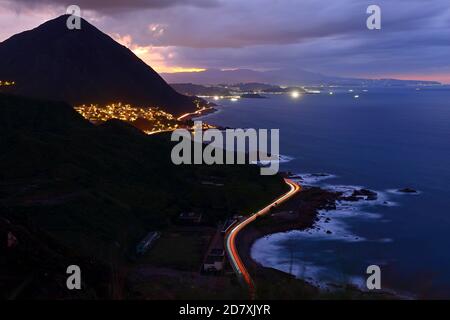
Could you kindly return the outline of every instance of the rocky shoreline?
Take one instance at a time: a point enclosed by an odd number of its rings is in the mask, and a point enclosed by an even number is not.
[[[288,201],[273,209],[273,212],[250,225],[239,234],[237,238],[237,246],[239,249],[239,253],[246,265],[252,268],[265,268],[251,258],[251,245],[258,239],[270,234],[295,230],[304,230],[313,227],[314,223],[318,218],[318,210],[335,208],[335,202],[341,197],[341,193],[324,190],[317,187],[313,187],[305,189],[301,192],[295,195]]]
[[[252,246],[255,241],[271,234],[296,230],[303,230],[315,228],[315,224],[319,219],[319,211],[324,210],[335,210],[337,202],[342,201],[377,200],[377,193],[367,189],[357,189],[350,195],[345,195],[341,192],[322,189],[318,187],[304,187],[302,191],[294,196],[288,201],[273,209],[271,213],[242,230],[237,238],[237,247],[241,258],[249,270],[250,274],[256,279],[255,282],[262,281],[268,281],[272,278],[282,279],[294,283],[301,284],[303,290],[308,293],[307,297],[320,297],[321,290],[317,287],[307,282],[292,275],[272,268],[264,267],[252,258],[251,253]],[[370,293],[362,291],[350,284],[344,289],[352,295],[357,298],[363,297],[367,298],[383,298],[388,294],[384,293]],[[325,230],[328,235],[331,231]]]

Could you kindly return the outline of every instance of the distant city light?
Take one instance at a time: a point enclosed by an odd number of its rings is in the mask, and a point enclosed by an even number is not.
[[[299,98],[300,97],[300,93],[297,91],[292,91],[291,93],[291,97],[295,99]]]
[[[306,92],[310,94],[320,94],[321,92],[322,91],[318,90],[305,89]]]
[[[335,92],[331,91],[330,90],[329,95],[333,95],[334,93]]]
[[[347,90],[350,92],[351,92],[355,91],[352,89]]]
[[[355,100],[356,99],[359,98],[359,95],[354,95]]]
[[[234,102],[238,101],[238,98],[231,98],[230,100]]]
[[[0,80],[0,86],[14,86],[15,84],[15,82],[13,81],[4,81]]]
[[[216,101],[220,99],[219,96],[214,96],[214,100],[216,100]]]

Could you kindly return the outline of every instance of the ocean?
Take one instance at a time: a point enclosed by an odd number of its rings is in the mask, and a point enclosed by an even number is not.
[[[288,95],[268,95],[268,99],[219,100],[219,111],[202,117],[203,121],[216,125],[243,128],[280,128],[280,154],[291,160],[281,162],[281,170],[301,175],[303,184],[351,193],[356,188],[364,187],[378,192],[378,200],[350,203],[340,203],[335,211],[320,212],[320,219],[315,229],[274,234],[257,240],[252,248],[252,257],[262,265],[290,273],[324,288],[351,283],[364,289],[367,276],[366,270],[369,265],[380,265],[382,288],[410,297],[423,298],[450,298],[450,87],[423,87],[418,90],[414,88],[353,88],[353,93],[347,88],[327,88],[319,94],[307,94],[295,99]],[[417,190],[418,194],[403,194],[395,191],[407,187]]]

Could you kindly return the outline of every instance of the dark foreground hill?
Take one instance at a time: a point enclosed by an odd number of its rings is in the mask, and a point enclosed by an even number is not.
[[[100,126],[95,126],[85,120],[67,104],[0,95],[0,227],[0,236],[5,240],[9,234],[16,239],[10,247],[0,246],[0,298],[47,298],[52,297],[63,298],[70,294],[80,295],[84,298],[109,296],[114,285],[114,272],[133,251],[137,242],[149,231],[165,229],[181,211],[191,210],[202,213],[207,224],[213,225],[232,214],[252,212],[286,190],[279,176],[261,176],[256,166],[174,166],[170,159],[171,143],[168,135],[147,136],[128,124],[118,121],[110,121]],[[90,289],[76,294],[65,290],[66,268],[69,264],[79,264],[86,276],[83,286]],[[211,180],[221,182],[221,186],[202,183]]]
[[[0,44],[0,80],[15,81],[15,86],[7,89],[11,93],[48,99],[66,101],[72,104],[124,102],[143,107],[156,106],[176,115],[193,110],[195,106],[191,98],[182,95],[176,92],[149,66],[137,57],[128,49],[121,45],[86,21],[82,19],[81,30],[69,30],[66,26],[67,15],[47,22],[32,30],[15,35]]]

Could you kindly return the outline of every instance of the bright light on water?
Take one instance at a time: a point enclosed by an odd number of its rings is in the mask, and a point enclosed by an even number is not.
[[[291,97],[295,99],[299,98],[300,97],[300,93],[298,91],[295,91],[291,92]]]

